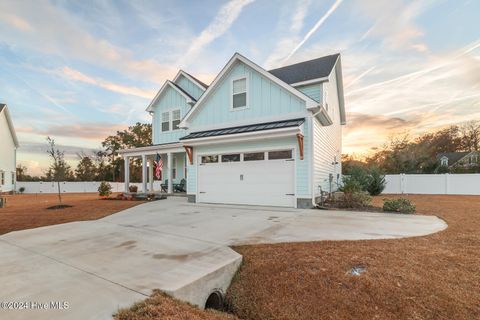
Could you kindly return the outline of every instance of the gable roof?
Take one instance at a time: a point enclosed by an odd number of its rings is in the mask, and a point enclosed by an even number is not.
[[[334,68],[340,54],[338,53],[331,55],[322,57],[315,59],[294,64],[267,71],[269,72],[286,83],[293,85],[312,80],[326,78],[328,77]]]
[[[448,166],[454,165],[456,163],[471,153],[473,152],[448,152],[446,153],[439,153],[436,158],[439,160],[444,157],[446,157],[448,160]]]
[[[179,127],[187,127],[187,122],[188,118],[192,116],[201,104],[210,94],[213,91],[217,84],[219,84],[224,75],[232,68],[235,62],[239,61],[245,64],[258,72],[287,91],[296,96],[302,100],[306,102],[307,109],[317,109],[318,107],[323,108],[319,103],[275,76],[245,57],[238,53],[235,53],[229,61],[224,67],[204,93],[202,95],[197,102],[189,111],[182,120]]]
[[[182,75],[188,79],[193,83],[203,90],[205,90],[209,87],[206,84],[190,74],[180,69],[175,77],[174,76],[173,82],[175,83],[178,79]]]
[[[6,104],[0,103],[0,114],[4,113],[10,130],[15,146],[17,149],[19,146],[19,144],[14,127],[9,112],[8,108]]]
[[[187,103],[189,104],[193,104],[197,101],[196,100],[179,86],[171,81],[167,80],[160,89],[155,96],[146,109],[148,112],[152,111],[154,105],[158,100],[163,92],[167,87],[171,87],[172,88],[185,97]]]

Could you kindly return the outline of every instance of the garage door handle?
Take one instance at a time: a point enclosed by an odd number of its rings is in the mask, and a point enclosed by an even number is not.
[[[290,196],[294,196],[296,194],[286,194],[284,195]]]
[[[205,194],[207,192],[198,192],[201,194]]]
[[[295,161],[295,159],[287,159],[289,160],[284,160],[287,161]]]

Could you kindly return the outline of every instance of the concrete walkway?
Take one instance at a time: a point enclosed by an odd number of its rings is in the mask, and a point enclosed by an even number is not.
[[[381,239],[425,235],[445,229],[447,224],[434,216],[404,215],[334,211],[285,209],[266,207],[208,205],[186,203],[184,198],[173,197],[168,199],[141,205],[95,221],[77,222],[9,233],[0,237],[0,302],[34,302],[27,305],[30,310],[5,310],[5,307],[19,308],[25,305],[10,306],[0,305],[0,319],[109,319],[116,311],[148,296],[152,289],[159,288],[181,299],[203,307],[208,296],[215,289],[225,291],[241,261],[241,256],[229,248],[229,245],[327,240]],[[50,302],[59,302],[63,309],[59,308]]]

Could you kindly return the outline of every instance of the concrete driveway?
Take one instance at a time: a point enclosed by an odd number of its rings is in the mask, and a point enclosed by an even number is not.
[[[9,233],[0,237],[0,302],[0,319],[109,319],[116,311],[148,296],[152,289],[159,288],[181,299],[203,307],[208,296],[214,290],[225,291],[241,261],[241,256],[228,247],[235,244],[246,244],[330,240],[382,239],[426,235],[446,228],[444,221],[433,216],[382,214],[332,211],[284,209],[264,207],[188,204],[184,198],[172,197],[166,200],[144,204],[95,221],[77,222]],[[17,304],[4,304],[11,301]]]

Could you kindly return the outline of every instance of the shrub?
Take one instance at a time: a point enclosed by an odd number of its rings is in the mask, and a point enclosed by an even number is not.
[[[98,189],[99,195],[100,196],[104,197],[108,197],[111,193],[111,190],[112,188],[110,184],[104,181],[102,181]]]
[[[354,192],[344,193],[344,197],[343,206],[346,208],[364,208],[369,206],[371,202],[372,198],[371,197],[367,192],[363,191],[356,191]]]
[[[389,212],[407,213],[408,214],[414,213],[416,209],[415,205],[409,200],[404,198],[400,198],[398,199],[384,199],[383,210]]]
[[[377,168],[373,168],[369,169],[357,166],[350,169],[350,175],[344,177],[342,181],[344,186],[339,189],[345,192],[344,188],[348,182],[347,188],[358,187],[362,190],[368,192],[371,196],[379,195],[384,189],[386,185],[385,177]]]
[[[358,180],[351,176],[343,176],[342,181],[343,183],[341,187],[340,185],[339,191],[341,191],[345,193],[359,192],[363,190],[363,188],[361,184]]]
[[[25,187],[20,187],[19,190],[19,192],[23,194],[25,191]]]
[[[135,185],[130,185],[129,188],[129,192],[134,193],[136,193],[138,191],[138,187]]]
[[[367,187],[366,190],[371,196],[375,196],[381,194],[383,190],[384,190],[386,185],[385,176],[381,174],[379,170],[376,168],[372,168],[370,171],[369,182]]]

